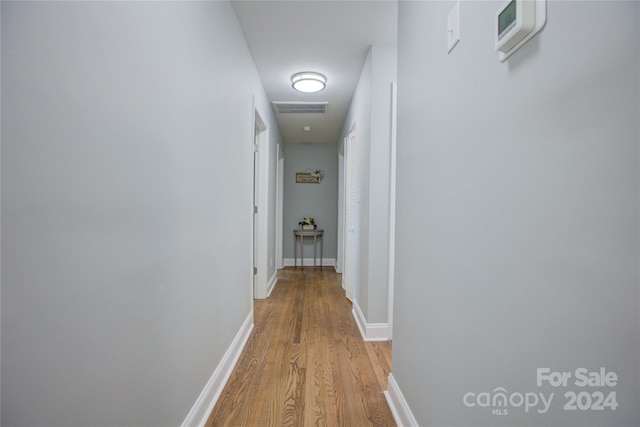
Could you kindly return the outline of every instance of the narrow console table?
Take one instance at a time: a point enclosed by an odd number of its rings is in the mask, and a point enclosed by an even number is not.
[[[322,267],[323,247],[323,230],[306,230],[298,229],[293,231],[294,235],[294,268],[297,268],[297,253],[298,237],[300,237],[301,267],[304,268],[304,237],[313,237],[314,257],[314,267],[316,267],[316,244],[318,237],[320,241],[320,267]]]

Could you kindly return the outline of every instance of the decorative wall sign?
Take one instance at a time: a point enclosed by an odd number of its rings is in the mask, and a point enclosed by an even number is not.
[[[308,169],[303,172],[296,173],[296,183],[313,183],[317,184],[321,182],[324,176],[324,172],[320,170],[313,171],[312,169]]]
[[[320,180],[318,176],[314,176],[314,174],[306,172],[300,172],[296,173],[296,183],[313,184],[317,184],[321,181]]]

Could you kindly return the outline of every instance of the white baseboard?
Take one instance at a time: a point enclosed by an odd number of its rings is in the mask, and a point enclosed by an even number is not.
[[[250,312],[214,372],[188,414],[181,425],[181,427],[200,427],[204,426],[224,388],[237,362],[253,328],[253,312]]]
[[[392,374],[389,374],[388,379],[388,390],[384,392],[385,397],[396,422],[399,427],[420,427],[412,412]]]
[[[354,292],[349,290],[345,289],[345,295],[347,299],[353,303],[354,300],[355,302],[355,296]],[[344,290],[344,287],[343,288]]]
[[[336,263],[336,258],[322,258],[322,267],[334,267],[335,269]],[[294,267],[294,258],[285,258],[283,261],[285,267]],[[304,258],[304,266],[306,267],[313,266],[313,258]],[[297,266],[299,267],[301,264],[300,257],[297,260]],[[316,265],[319,266],[320,264],[320,259],[316,259]]]
[[[277,282],[277,269],[274,273],[267,286],[267,298],[270,296]]]
[[[365,341],[388,341],[390,337],[390,331],[388,323],[368,323],[356,300],[352,300],[353,306],[352,312],[362,336]]]

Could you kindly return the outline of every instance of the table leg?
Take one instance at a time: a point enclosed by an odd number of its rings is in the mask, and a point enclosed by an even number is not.
[[[294,232],[294,269],[298,268],[297,267],[297,237]]]
[[[317,238],[315,234],[313,237],[314,241],[313,245],[314,251],[314,271],[316,267],[316,244]]]
[[[301,268],[304,269],[304,236],[301,235],[300,238],[301,256]]]
[[[321,247],[320,256],[320,266],[322,269],[323,252],[323,235],[320,235],[320,243]]]

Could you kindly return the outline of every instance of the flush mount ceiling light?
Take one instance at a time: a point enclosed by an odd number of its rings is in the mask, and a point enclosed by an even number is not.
[[[319,73],[313,72],[302,72],[294,74],[291,78],[292,86],[295,90],[302,92],[309,93],[319,92],[323,90],[326,86],[326,82],[327,80],[325,76]]]

